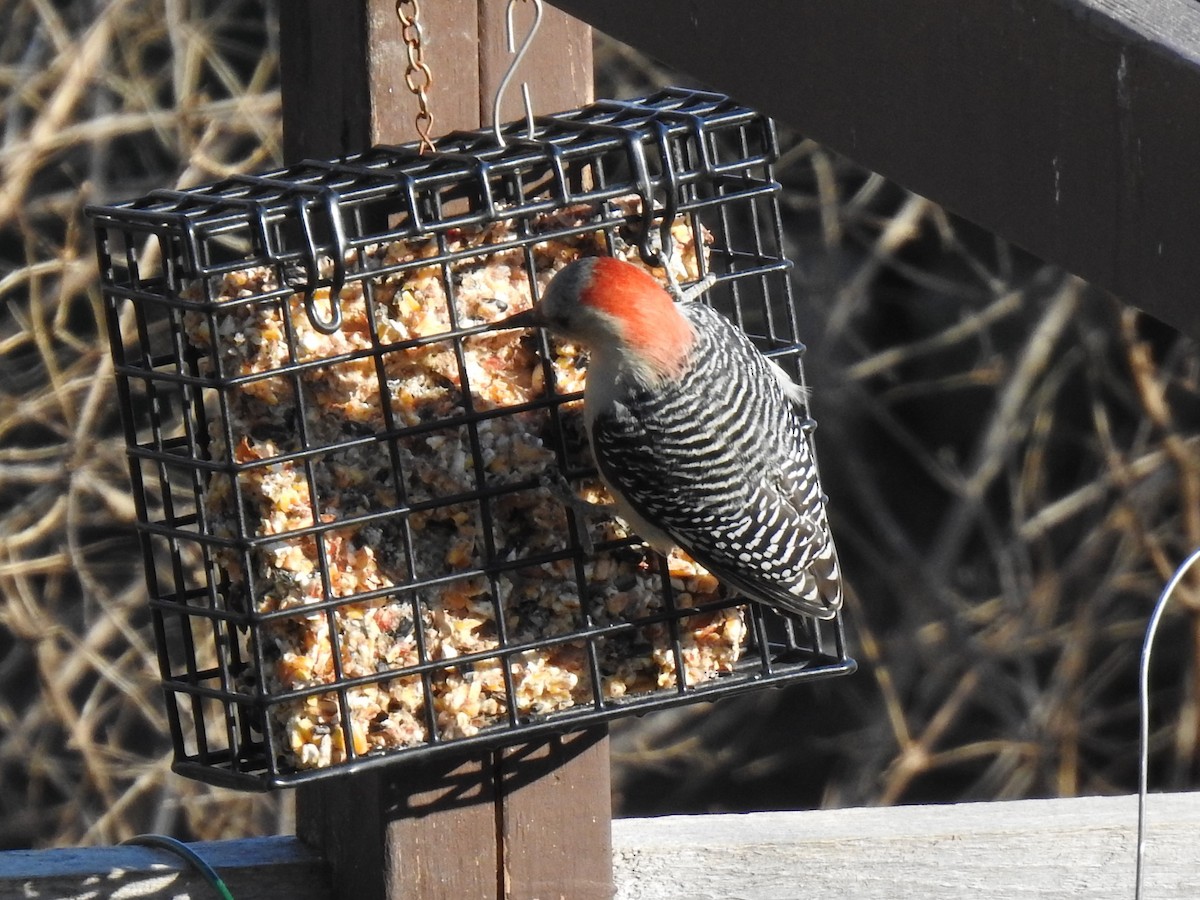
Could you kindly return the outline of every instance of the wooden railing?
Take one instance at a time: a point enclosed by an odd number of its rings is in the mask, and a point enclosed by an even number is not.
[[[1039,900],[1129,900],[1133,895],[1136,798],[1130,796],[958,804],[954,805],[690,816],[618,820],[613,823],[613,860],[618,900],[786,900],[803,897],[851,900],[950,900],[1035,897]],[[86,897],[90,900],[200,898],[212,896],[210,887],[181,860],[163,851],[133,846],[0,853],[0,898]],[[218,871],[238,900],[331,900],[331,874],[321,859],[294,837],[278,837],[194,844],[194,848]],[[1155,900],[1194,900],[1200,893],[1200,792],[1151,796],[1146,861],[1146,896]],[[475,900],[431,884],[422,895],[429,900]],[[511,900],[531,900],[534,896],[513,892]]]

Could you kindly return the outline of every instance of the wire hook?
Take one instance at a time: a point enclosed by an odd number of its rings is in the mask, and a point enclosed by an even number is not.
[[[502,135],[500,119],[502,98],[511,80],[532,43],[540,26],[544,10],[542,0],[532,0],[534,7],[534,19],[519,48],[515,45],[513,10],[519,0],[509,0],[506,10],[506,35],[507,49],[510,54],[515,54],[498,86],[493,99],[493,134],[500,147],[505,147],[506,143]],[[532,139],[534,135],[534,120],[529,91],[528,82],[522,82],[522,93],[526,118],[528,137]]]
[[[1134,899],[1139,900],[1143,897],[1144,855],[1146,840],[1146,809],[1148,785],[1149,749],[1150,664],[1156,634],[1168,603],[1188,571],[1200,558],[1200,549],[1192,552],[1176,570],[1160,595],[1155,605],[1144,635],[1139,668],[1139,706],[1140,710],[1138,796]]]

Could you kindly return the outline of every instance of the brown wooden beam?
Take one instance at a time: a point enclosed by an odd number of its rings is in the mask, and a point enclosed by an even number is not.
[[[404,81],[408,58],[393,0],[290,0],[280,19],[282,101],[285,158],[292,162],[305,157],[332,158],[377,144],[410,142],[418,138],[413,122],[419,107]],[[434,74],[428,97],[434,135],[490,125],[494,93],[510,61],[505,40],[506,0],[441,0],[420,4],[420,21],[424,35],[423,58]],[[523,117],[519,82],[529,80],[535,113],[552,113],[583,105],[592,100],[592,49],[590,28],[553,7],[546,8],[541,28],[504,100],[504,120]],[[515,31],[520,39],[532,19],[532,4],[520,3],[514,12]]]
[[[806,135],[1110,291],[1194,336],[1200,337],[1200,164],[1200,4],[1192,0],[1029,0],[968,4],[943,0],[799,2],[704,0],[553,0],[554,4],[646,53],[803,131]]]
[[[399,900],[445,900],[501,897],[499,890],[503,859],[497,831],[497,800],[493,754],[485,753],[371,771],[305,786],[297,791],[297,836],[307,845],[317,849],[330,864],[335,899],[372,897]]]
[[[309,784],[297,790],[297,832],[329,862],[336,899],[375,897],[391,900],[547,897],[602,900],[612,897],[611,812],[607,727],[601,726],[569,737],[530,744],[511,750],[393,767]],[[289,160],[340,156],[377,144],[416,141],[417,100],[404,84],[407,56],[393,0],[289,0],[281,16],[281,59],[285,157]],[[504,39],[505,0],[440,0],[420,3],[424,60],[434,72],[429,97],[434,135],[490,124],[493,95],[509,61]],[[529,80],[535,113],[558,112],[591,101],[591,39],[588,27],[549,7],[541,29],[504,103],[505,119],[522,116],[519,82]],[[521,34],[530,15],[521,3],[516,28]]]
[[[305,157],[326,158],[340,156],[380,143],[404,143],[418,138],[413,124],[418,108],[416,96],[405,85],[407,55],[394,0],[289,0],[280,17],[282,104],[285,158],[292,162]],[[435,73],[429,97],[434,134],[479,126],[478,33],[478,0],[441,0],[420,5],[420,21],[424,34],[423,58]]]
[[[334,899],[376,897],[391,900],[441,900],[564,897],[574,900],[609,900],[613,894],[609,753],[607,728],[601,727],[499,751],[406,764],[305,785],[297,793],[297,836],[329,862]]]
[[[500,822],[504,852],[504,898],[577,898],[581,900],[610,900],[614,893],[612,860],[611,805],[599,803],[596,798],[611,796],[607,728],[597,728],[506,749],[498,760],[498,791],[503,797]]]

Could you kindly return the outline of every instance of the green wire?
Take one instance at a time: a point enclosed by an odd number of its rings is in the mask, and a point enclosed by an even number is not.
[[[222,900],[234,900],[234,897],[223,880],[210,864],[186,844],[174,838],[159,834],[140,834],[121,843],[128,845],[142,845],[162,849],[175,854],[190,863],[208,882],[215,890]]]

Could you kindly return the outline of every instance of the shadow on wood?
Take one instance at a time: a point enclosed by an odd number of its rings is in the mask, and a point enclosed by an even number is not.
[[[316,782],[298,789],[297,828],[299,838],[322,854],[331,865],[335,897],[379,897],[396,900],[562,896],[587,900],[612,897],[609,763],[607,729],[602,727],[501,751],[415,763]]]

